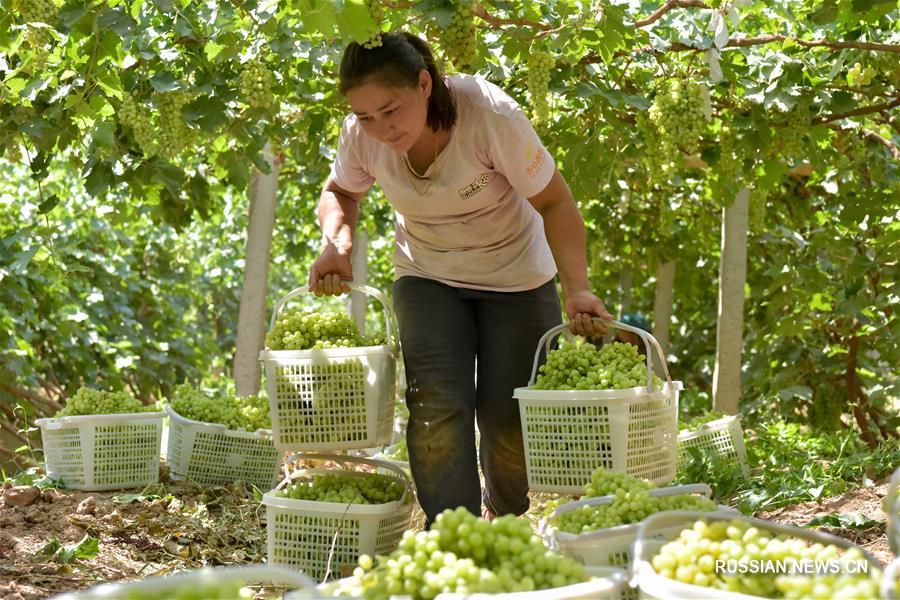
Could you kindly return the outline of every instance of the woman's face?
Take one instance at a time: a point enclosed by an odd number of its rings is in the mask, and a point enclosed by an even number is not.
[[[431,78],[427,70],[420,71],[418,84],[414,87],[393,87],[370,81],[347,91],[346,96],[365,133],[388,145],[397,152],[406,152],[416,143],[426,126],[427,112],[431,89]]]

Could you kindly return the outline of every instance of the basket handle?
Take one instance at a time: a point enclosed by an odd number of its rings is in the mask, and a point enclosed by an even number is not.
[[[883,571],[881,586],[881,598],[888,600],[897,600],[897,580],[900,579],[900,556],[893,559]]]
[[[783,534],[815,543],[838,546],[846,550],[853,548],[860,551],[863,557],[873,565],[879,564],[868,551],[843,538],[811,529],[802,529],[751,517],[736,515],[732,512],[719,511],[711,512],[685,511],[665,511],[649,516],[640,523],[633,547],[631,570],[631,581],[636,582],[641,562],[649,562],[646,541],[656,541],[648,538],[656,528],[667,529],[680,523],[686,528],[698,520],[740,520],[763,530]]]
[[[391,470],[398,474],[404,484],[404,490],[398,503],[402,504],[405,502],[407,495],[411,490],[411,481],[405,471],[397,466],[388,462],[369,458],[349,455],[321,453],[296,453],[289,456],[283,463],[286,469],[286,464],[298,459],[327,460],[335,462],[344,462],[360,464],[364,464],[378,468],[386,468]],[[286,474],[286,477],[277,485],[274,491],[278,491],[287,483],[291,480],[292,474]]]
[[[358,291],[373,297],[382,305],[385,321],[386,341],[388,346],[395,358],[397,354],[396,349],[396,339],[393,333],[393,325],[394,321],[392,308],[390,302],[381,291],[373,287],[366,285],[357,284],[351,281],[343,281],[351,290]],[[279,314],[287,301],[305,293],[311,293],[306,286],[296,288],[283,297],[275,304],[270,322],[270,330],[274,328]]]
[[[665,356],[657,340],[652,335],[641,329],[613,320],[606,320],[594,317],[592,322],[601,323],[634,333],[642,339],[646,348],[647,370],[647,389],[652,391],[652,354],[651,347],[657,351],[667,384],[671,388],[673,384],[666,363]],[[532,387],[535,383],[542,346],[548,354],[554,338],[569,327],[568,323],[563,323],[548,330],[540,339],[535,354],[531,376],[528,385]]]

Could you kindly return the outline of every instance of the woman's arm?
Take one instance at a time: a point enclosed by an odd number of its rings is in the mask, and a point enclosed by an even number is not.
[[[529,202],[542,217],[546,236],[560,275],[566,302],[566,311],[574,332],[580,335],[595,335],[604,333],[606,328],[593,324],[591,317],[595,316],[607,319],[613,318],[603,304],[590,290],[587,274],[586,248],[587,238],[583,220],[572,195],[564,179],[557,169],[546,187],[535,196],[529,198]]]
[[[337,295],[350,292],[349,287],[341,283],[342,279],[351,280],[350,254],[352,250],[353,240],[359,212],[359,205],[364,193],[355,193],[342,189],[329,177],[325,185],[319,201],[317,212],[323,235],[323,248],[319,257],[314,263],[310,273],[309,290],[319,295]]]

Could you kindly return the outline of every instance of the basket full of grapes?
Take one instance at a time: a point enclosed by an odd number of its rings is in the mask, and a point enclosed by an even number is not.
[[[121,583],[103,583],[78,592],[56,596],[56,600],[102,600],[106,599],[149,600],[212,600],[216,599],[229,600],[250,599],[256,597],[256,590],[249,586],[263,585],[296,590],[295,594],[307,593],[306,598],[315,598],[315,581],[289,568],[255,564],[223,567],[207,567],[177,573],[173,575],[148,577],[140,581]]]
[[[634,345],[616,342],[599,347],[582,339],[563,339],[557,349],[551,349],[551,344],[568,326],[564,324],[551,329],[539,340],[529,386],[514,390],[519,405],[529,487],[533,491],[577,494],[591,479],[591,475],[598,467],[650,480],[659,485],[669,483],[676,475],[677,407],[681,382],[671,380],[661,348],[655,338],[643,330],[615,321],[607,321],[608,326],[636,333],[644,343],[645,356]],[[652,373],[654,350],[660,359],[664,381]],[[542,353],[546,353],[546,363],[539,366]]]
[[[717,418],[709,418],[702,423],[683,425],[678,435],[677,442],[678,448],[677,467],[680,472],[692,458],[690,448],[697,448],[696,452],[705,452],[714,454],[717,458],[739,466],[744,476],[749,476],[749,467],[743,437],[740,415],[722,415]]]
[[[158,482],[161,445],[162,427],[165,414],[145,405],[126,392],[109,392],[83,387],[71,397],[64,408],[51,418],[36,419],[35,423],[40,427],[47,474],[51,478],[60,479],[67,488],[94,491],[140,487]]]
[[[362,336],[347,312],[308,312],[301,307],[282,311],[287,301],[305,292],[305,288],[296,288],[276,304],[266,339],[266,348],[259,355],[265,366],[268,395],[275,447],[284,451],[325,451],[370,448],[388,443],[392,434],[397,375],[398,346],[392,333],[393,318],[388,301],[381,292],[371,287],[347,283],[351,288],[371,296],[381,303],[386,324],[384,338]]]
[[[705,483],[667,487],[656,487],[652,482],[635,478],[625,474],[597,470],[585,490],[586,494],[581,500],[568,502],[556,506],[541,522],[541,532],[547,546],[588,566],[629,567],[631,560],[631,548],[637,536],[638,526],[642,520],[655,513],[670,510],[713,511],[731,511],[728,507],[718,505],[710,499],[711,489]],[[660,531],[657,535],[664,535],[667,531]]]
[[[176,387],[174,395],[166,409],[169,419],[169,430],[166,456],[172,479],[186,479],[201,485],[217,485],[238,481],[250,483],[264,490],[275,486],[281,454],[274,445],[268,413],[268,402],[265,396],[238,397],[225,392],[214,396],[185,383]]]
[[[268,564],[292,566],[319,581],[339,577],[355,566],[361,555],[386,555],[395,549],[404,531],[409,527],[414,500],[410,479],[402,469],[384,461],[354,456],[322,454],[302,454],[303,461],[317,460],[348,464],[346,469],[310,468],[295,470],[273,490],[263,495],[262,503],[266,508]],[[349,468],[351,463],[357,466],[364,465],[367,470]]]
[[[744,600],[755,598],[832,598],[865,599],[878,598],[882,571],[877,561],[864,550],[845,539],[818,531],[722,512],[707,513],[684,511],[667,511],[650,516],[641,523],[634,547],[634,560],[632,564],[632,585],[638,584],[642,598]],[[653,533],[666,529],[671,533],[661,538]]]

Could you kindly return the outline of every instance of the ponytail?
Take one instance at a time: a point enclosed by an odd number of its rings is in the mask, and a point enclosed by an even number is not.
[[[415,35],[406,32],[382,33],[380,46],[368,49],[353,41],[345,49],[340,68],[340,92],[345,95],[349,90],[372,80],[385,85],[399,87],[414,87],[418,85],[420,71],[426,68],[432,80],[432,88],[428,103],[427,124],[434,131],[451,128],[455,123],[457,114],[450,90],[435,60],[429,44]]]

